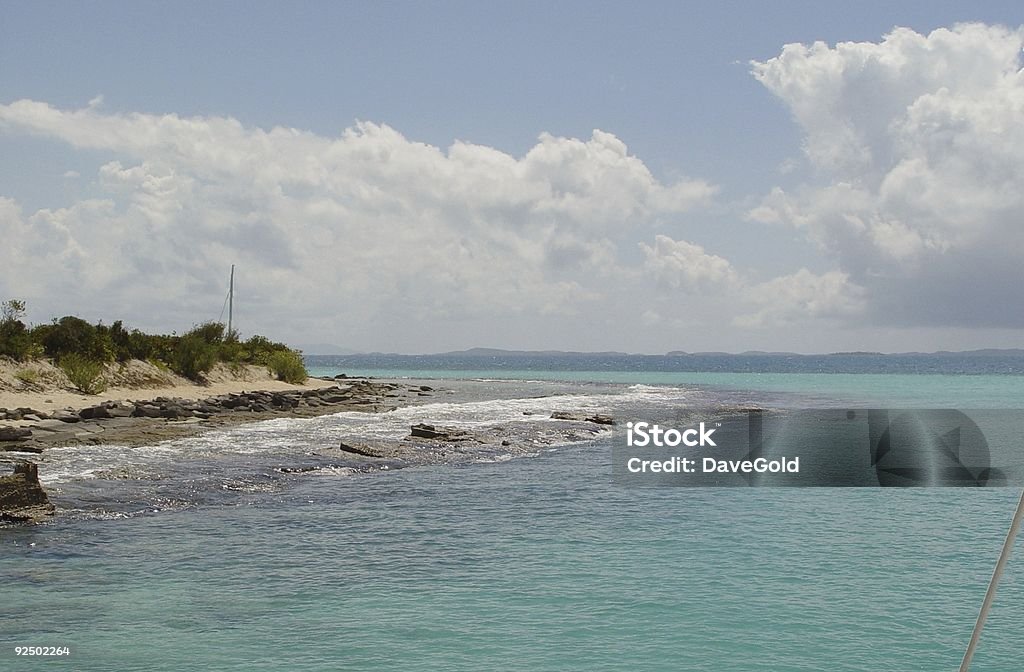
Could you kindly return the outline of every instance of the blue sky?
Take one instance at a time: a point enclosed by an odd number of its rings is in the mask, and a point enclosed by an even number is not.
[[[675,349],[902,350],[1020,345],[1020,302],[1003,289],[1017,279],[1013,261],[984,252],[1020,242],[1011,222],[1020,202],[1002,199],[999,181],[1016,175],[1021,166],[977,165],[986,143],[1006,131],[977,109],[967,132],[953,119],[962,101],[988,96],[1012,114],[1018,94],[1008,57],[1024,14],[1012,3],[645,3],[303,3],[5,3],[0,10],[0,106],[0,225],[27,242],[0,272],[0,294],[27,298],[34,319],[69,313],[176,331],[219,314],[227,266],[240,264],[240,306],[251,328],[295,343],[332,342],[361,350],[432,351],[474,346],[661,351]],[[986,193],[989,171],[1003,169],[987,200],[934,212],[912,198],[919,190],[950,193],[941,180],[954,180],[968,194]],[[956,98],[928,123],[949,123],[959,141],[939,149],[907,110],[922,109],[944,88]],[[772,63],[787,44],[822,40],[829,51],[776,63],[759,78],[750,62]],[[1003,52],[991,53],[1000,36],[982,31],[932,34],[963,21],[1010,28]],[[397,134],[360,131],[356,159],[333,144],[359,121]],[[999,74],[980,95],[974,88],[977,66]],[[297,130],[299,140],[259,136],[276,128]],[[471,160],[452,159],[453,142],[473,149]],[[885,41],[896,25],[921,38]],[[821,94],[837,77],[844,82],[834,100]],[[873,46],[840,54],[840,41]],[[239,134],[224,131],[224,120],[238,122]],[[997,222],[975,232],[972,219]],[[828,144],[847,132],[856,142]]]

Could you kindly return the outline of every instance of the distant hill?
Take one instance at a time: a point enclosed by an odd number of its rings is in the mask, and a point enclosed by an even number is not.
[[[598,356],[625,356],[629,353],[614,351],[592,352],[566,351],[554,350],[532,351],[509,350],[492,348],[478,348],[440,353],[436,356],[467,357],[527,357],[550,356],[585,356],[589,357]]]
[[[328,355],[341,356],[363,354],[359,351],[332,344],[328,344],[318,343],[298,346],[297,349],[302,351],[303,355]]]
[[[791,357],[854,356],[895,357],[899,356],[978,357],[996,356],[1001,357],[1024,357],[1024,349],[990,349],[959,351],[915,352],[887,353],[872,351],[854,351],[817,354],[806,354],[784,351],[767,351],[751,350],[738,353],[732,353],[721,351],[706,351],[690,352],[675,349],[664,354],[669,357],[726,357],[733,356],[756,357]],[[550,356],[568,357],[579,356],[626,356],[631,353],[616,351],[588,352],[552,350],[530,350],[526,351],[478,347],[465,350],[439,353],[435,356],[470,357],[527,357]]]

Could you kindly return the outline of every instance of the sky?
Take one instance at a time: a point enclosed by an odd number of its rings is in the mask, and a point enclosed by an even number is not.
[[[222,316],[230,266],[236,264],[235,322],[243,337],[257,333],[312,351],[321,343],[358,351],[425,353],[481,347],[658,353],[673,350],[895,351],[1024,347],[1024,60],[1024,12],[1017,3],[867,2],[627,3],[572,2],[41,3],[0,1],[0,298],[24,299],[35,324],[66,314],[177,334]]]

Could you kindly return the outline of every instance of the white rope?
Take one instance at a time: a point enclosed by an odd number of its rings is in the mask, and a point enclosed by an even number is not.
[[[1024,519],[1024,491],[1020,498],[1001,552],[992,576],[967,649],[958,672],[968,672],[972,658],[980,638],[981,633],[996,593],[997,586],[1013,547],[1014,541]]]

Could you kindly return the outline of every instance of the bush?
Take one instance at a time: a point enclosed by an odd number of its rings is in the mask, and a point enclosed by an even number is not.
[[[29,368],[23,368],[16,371],[14,375],[16,379],[28,385],[31,385],[37,382],[39,378],[39,374],[37,370]]]
[[[279,351],[270,355],[267,365],[273,375],[279,380],[293,384],[300,384],[305,382],[308,377],[301,355],[297,351],[288,350],[286,351]]]
[[[86,394],[98,394],[106,390],[106,384],[103,378],[104,364],[76,353],[69,353],[60,358],[59,366],[78,390]]]
[[[217,361],[217,352],[215,347],[196,334],[190,333],[179,340],[170,367],[177,373],[193,380],[200,380],[202,374],[209,372]]]
[[[66,354],[77,354],[102,362],[112,361],[114,357],[114,346],[110,336],[110,328],[102,325],[94,326],[82,319],[72,316],[65,316],[45,330],[39,330],[42,344],[47,355],[59,361]]]
[[[25,302],[11,299],[5,302],[0,307],[0,355],[4,355],[17,360],[25,360],[30,354],[32,344],[30,332],[21,320],[25,311]]]
[[[21,320],[0,321],[0,355],[4,355],[20,361],[24,360],[29,357],[32,351],[32,343],[30,333]]]

